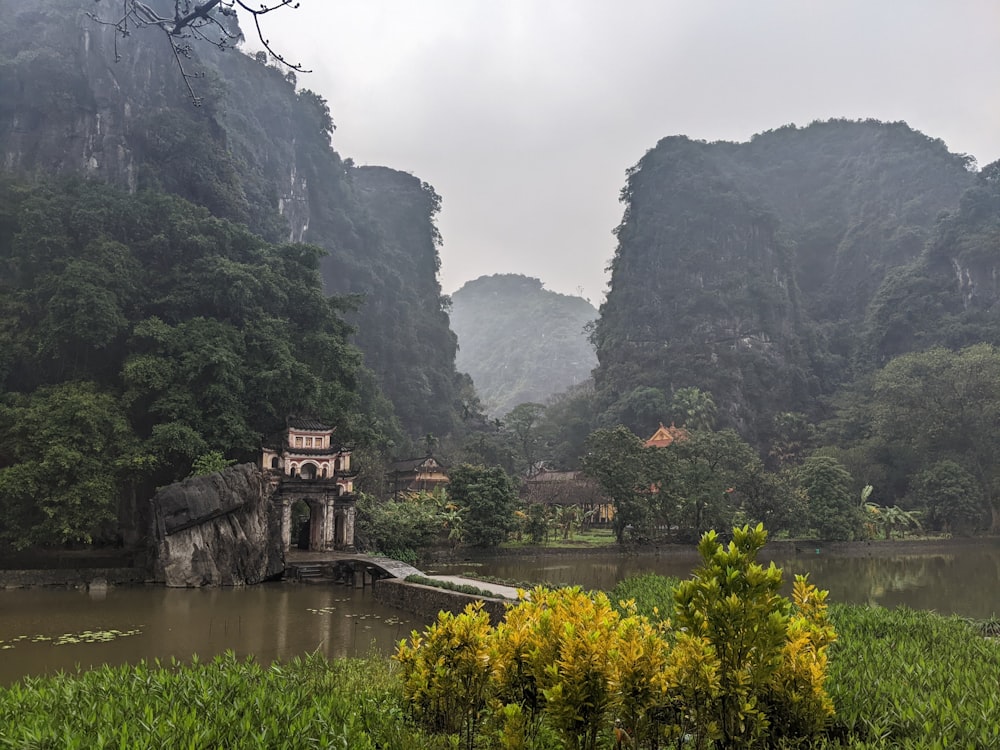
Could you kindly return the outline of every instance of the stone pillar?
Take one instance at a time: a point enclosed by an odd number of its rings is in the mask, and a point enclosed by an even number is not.
[[[345,532],[344,547],[350,551],[354,550],[355,521],[356,517],[356,508],[353,503],[345,509],[345,524],[344,528]]]
[[[334,508],[335,500],[329,496],[324,499],[323,504],[324,509],[323,544],[322,550],[326,551],[334,549],[334,537],[335,525]]]
[[[281,498],[280,502],[281,506],[281,520],[280,524],[282,549],[287,552],[291,547],[291,513],[292,501],[288,498]]]

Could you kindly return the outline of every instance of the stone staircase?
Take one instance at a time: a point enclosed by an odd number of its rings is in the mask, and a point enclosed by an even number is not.
[[[323,578],[322,566],[318,564],[300,564],[293,567],[294,577],[301,581],[315,580]]]

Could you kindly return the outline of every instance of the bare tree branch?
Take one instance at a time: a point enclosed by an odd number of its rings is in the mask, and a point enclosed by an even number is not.
[[[275,61],[296,72],[308,73],[301,63],[292,63],[272,47],[269,39],[265,38],[260,17],[284,8],[297,9],[301,3],[297,0],[270,0],[252,6],[244,0],[173,0],[173,18],[162,16],[150,5],[142,0],[122,0],[121,15],[114,19],[103,18],[92,12],[86,14],[96,23],[113,27],[115,31],[115,60],[120,62],[121,56],[118,49],[119,38],[126,39],[137,29],[155,28],[164,33],[192,102],[197,107],[202,101],[195,91],[191,81],[203,75],[187,72],[183,61],[191,59],[193,47],[189,40],[210,44],[221,50],[232,48],[240,40],[240,35],[232,32],[222,21],[226,18],[236,19],[237,7],[252,16],[259,41]],[[217,40],[208,35],[207,30],[213,28],[221,33]]]

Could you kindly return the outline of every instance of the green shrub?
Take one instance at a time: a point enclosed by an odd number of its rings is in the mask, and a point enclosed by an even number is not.
[[[772,563],[766,568],[755,561],[768,536],[761,525],[734,529],[732,542],[723,546],[714,531],[706,533],[697,547],[704,561],[689,580],[681,582],[676,589],[676,627],[688,638],[703,638],[717,661],[718,695],[710,704],[711,727],[701,728],[706,739],[716,734],[726,748],[753,747],[776,735],[796,740],[817,735],[834,711],[823,687],[826,676],[826,648],[836,635],[826,619],[825,592],[819,592],[801,577],[796,580],[794,605],[779,593],[783,572]],[[682,669],[677,678],[682,685],[691,675]],[[699,660],[696,664],[698,671],[704,668]]]
[[[675,592],[679,579],[650,574],[631,577],[620,581],[610,593],[609,599],[623,615],[628,609],[622,605],[629,602],[634,603],[634,612],[644,616],[654,623],[669,621],[674,615]]]
[[[403,690],[411,715],[432,731],[459,734],[461,742],[471,750],[489,689],[489,637],[491,633],[490,621],[480,602],[469,605],[461,615],[440,611],[436,622],[421,635],[413,631],[409,645],[404,641],[399,644],[395,657],[402,666]]]
[[[592,750],[611,737],[614,716],[625,723],[613,731],[628,733],[635,747],[656,747],[662,740],[696,748],[766,746],[770,741],[793,742],[817,740],[834,709],[825,691],[828,646],[836,636],[826,617],[825,594],[798,577],[792,602],[780,595],[781,570],[755,562],[767,533],[761,527],[733,529],[733,541],[724,547],[710,531],[698,546],[704,562],[690,580],[677,584],[647,576],[620,587],[621,595],[634,591],[657,620],[655,624],[639,612],[635,596],[613,607],[605,595],[569,588],[552,591],[536,586],[525,600],[510,608],[498,628],[442,615],[437,625],[400,646],[396,658],[403,664],[407,699],[415,716],[431,731],[457,731],[454,717],[466,717],[461,736],[472,743],[468,722],[488,702],[495,718],[491,729],[507,747],[529,747],[542,726],[557,730],[569,750]],[[676,601],[674,626],[651,603],[658,594],[667,612],[671,594]],[[474,662],[490,681],[471,685],[470,669]],[[466,701],[476,696],[476,705],[454,706],[458,689]]]

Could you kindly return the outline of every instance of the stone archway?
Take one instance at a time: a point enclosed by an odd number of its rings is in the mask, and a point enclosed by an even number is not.
[[[304,479],[309,480],[313,480],[317,478],[317,472],[318,468],[316,464],[311,462],[305,462],[300,467],[300,476]]]
[[[315,492],[314,485],[299,492],[290,492],[279,496],[281,511],[281,541],[286,551],[294,545],[300,548],[304,546],[311,551],[346,550],[353,551],[356,520],[356,509],[352,498],[346,501],[331,492]],[[302,529],[302,535],[297,534]]]

